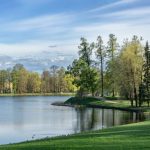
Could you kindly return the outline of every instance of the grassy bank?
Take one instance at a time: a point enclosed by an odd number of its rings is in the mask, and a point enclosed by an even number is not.
[[[65,136],[53,138],[34,141],[27,142],[16,144],[0,146],[0,150],[52,150],[75,150],[77,149],[82,150],[86,149],[87,150],[100,150],[98,149],[105,150],[142,150],[149,150],[150,148],[150,121],[146,121],[146,122],[137,123],[126,125],[111,128],[92,132],[88,132],[67,136]]]
[[[16,94],[11,93],[9,94],[0,94],[0,97],[11,96],[9,97],[14,96],[73,96],[76,94],[72,93],[30,93]]]
[[[67,100],[64,104],[64,105],[73,106],[81,106],[90,107],[99,108],[103,108],[118,109],[123,110],[140,111],[150,111],[150,107],[147,107],[145,103],[142,107],[131,107],[130,101],[128,100],[113,100],[115,99],[111,100],[110,97],[108,100],[107,98],[103,99],[96,98],[90,97],[79,98],[75,97],[71,97],[71,98]]]

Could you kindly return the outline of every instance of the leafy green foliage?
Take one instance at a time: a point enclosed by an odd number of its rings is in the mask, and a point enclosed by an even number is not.
[[[102,40],[101,36],[98,36],[97,41],[96,45],[95,43],[96,47],[96,56],[98,60],[98,64],[100,61],[100,70],[101,74],[100,72],[101,84],[100,82],[101,86],[101,95],[103,98],[104,94],[104,59],[106,56],[105,48],[103,44],[103,40]]]
[[[118,46],[117,39],[114,34],[110,34],[109,37],[109,39],[107,49],[107,53],[109,58],[110,58],[107,62],[107,72],[109,72],[109,82],[112,89],[112,96],[114,97],[116,93],[115,91],[116,89],[115,79],[116,75],[115,68],[115,64],[114,60],[116,57],[116,53]]]
[[[62,67],[60,68],[56,66],[52,66],[51,69],[47,70],[48,71],[43,71],[42,75],[38,74],[40,73],[32,72],[28,71],[22,64],[17,64],[12,68],[14,69],[0,70],[0,92],[1,94],[12,93],[17,95],[17,94],[34,93],[59,93],[66,92],[64,93],[74,92],[77,90],[76,86],[72,84],[73,79],[74,80],[72,76],[67,76],[66,71],[66,69]]]
[[[149,107],[150,99],[150,51],[149,46],[147,41],[145,48],[143,49],[145,50],[144,57],[145,59],[143,67],[144,75],[143,80],[139,87],[139,92],[140,102],[141,100],[140,104],[144,103],[143,102],[143,101],[147,101]]]
[[[92,51],[94,47],[93,43],[91,44],[87,43],[87,40],[83,38],[81,38],[81,43],[79,47],[79,56],[80,56],[78,60],[76,59],[73,61],[72,66],[69,67],[69,72],[74,78],[73,84],[74,84],[79,88],[78,95],[78,96],[82,97],[84,94],[88,93],[92,93],[93,96],[96,90],[97,90],[98,84],[98,73],[97,69],[93,66],[92,65],[92,58],[91,60]]]
[[[23,67],[24,66],[20,64],[16,64],[13,68],[12,72],[12,76],[13,90],[14,93],[21,93],[19,94],[23,93],[26,93],[27,91],[27,86],[28,74],[27,70]]]

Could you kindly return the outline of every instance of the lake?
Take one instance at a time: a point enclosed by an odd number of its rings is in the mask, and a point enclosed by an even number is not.
[[[64,135],[82,132],[80,131],[95,130],[114,126],[124,124],[141,121],[150,119],[150,113],[136,113],[124,111],[108,109],[98,109],[88,108],[80,109],[70,107],[58,106],[54,106],[50,103],[57,102],[62,102],[70,98],[66,96],[22,96],[20,97],[0,97],[0,144],[5,144],[23,141],[41,138],[56,136],[60,135]]]

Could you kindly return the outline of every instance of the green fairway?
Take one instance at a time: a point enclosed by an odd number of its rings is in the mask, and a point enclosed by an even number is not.
[[[111,128],[107,129],[90,132],[88,132],[67,136],[65,136],[47,139],[40,140],[9,145],[0,146],[0,150],[52,150],[60,150],[58,149],[72,150],[79,149],[79,150],[83,149],[90,150],[119,150],[149,150],[150,148],[150,121],[146,121],[146,122],[137,123],[126,125]]]

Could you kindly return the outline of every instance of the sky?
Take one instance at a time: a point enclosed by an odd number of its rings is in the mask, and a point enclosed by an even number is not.
[[[145,41],[150,39],[150,0],[0,0],[0,69],[11,67],[17,63],[21,63],[30,70],[39,71],[49,68],[51,65],[66,66],[70,64],[74,58],[77,58],[78,46],[80,42],[80,38],[83,37],[87,38],[89,42],[96,41],[97,35],[102,35],[104,42],[107,42],[109,33],[112,33],[116,35],[119,43],[122,43],[125,38],[131,38],[133,35],[142,36]]]

